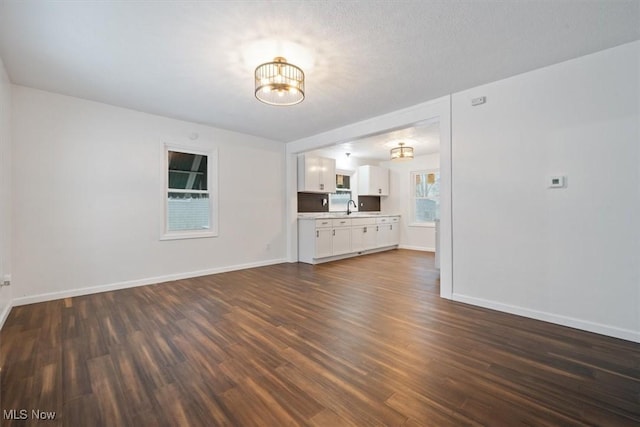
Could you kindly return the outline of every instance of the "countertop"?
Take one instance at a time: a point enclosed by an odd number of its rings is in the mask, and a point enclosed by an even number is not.
[[[391,213],[369,212],[354,212],[349,215],[345,213],[337,212],[330,212],[326,213],[298,213],[298,219],[301,220],[330,219],[355,218],[372,218],[394,216],[400,216],[399,214]]]

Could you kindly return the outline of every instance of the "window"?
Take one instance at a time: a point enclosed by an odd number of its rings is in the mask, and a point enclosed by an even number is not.
[[[329,193],[329,210],[332,212],[338,212],[347,211],[347,204],[351,197],[351,190],[343,190],[339,189],[334,193]]]
[[[348,201],[352,199],[352,194],[350,189],[350,185],[351,177],[345,174],[336,174],[336,193],[329,193],[329,211],[336,212],[347,211],[347,207]]]
[[[215,153],[188,150],[166,146],[165,151],[165,186],[163,190],[163,196],[165,200],[165,215],[163,239],[173,239],[199,237],[211,237],[217,235],[217,213],[215,208],[217,204],[216,182],[213,175],[217,163]]]
[[[412,225],[431,225],[437,219],[439,219],[440,197],[440,174],[439,170],[427,170],[425,171],[415,171],[411,173],[412,191]]]

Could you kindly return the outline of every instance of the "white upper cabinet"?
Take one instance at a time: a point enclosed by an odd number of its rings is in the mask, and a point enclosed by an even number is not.
[[[358,167],[358,194],[360,195],[389,196],[389,169],[377,166],[366,165]]]
[[[336,193],[336,164],[335,159],[304,155],[298,156],[298,192]]]

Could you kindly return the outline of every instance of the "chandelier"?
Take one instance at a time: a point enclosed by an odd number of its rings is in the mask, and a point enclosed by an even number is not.
[[[265,63],[258,66],[255,71],[255,95],[257,99],[264,103],[271,105],[284,106],[299,104],[305,97],[304,78],[304,72],[297,66],[287,63],[286,59],[282,57],[277,57],[271,62]]]
[[[400,142],[398,147],[396,147],[390,150],[391,156],[391,160],[410,160],[414,158],[414,149],[411,147],[405,147],[405,142]]]

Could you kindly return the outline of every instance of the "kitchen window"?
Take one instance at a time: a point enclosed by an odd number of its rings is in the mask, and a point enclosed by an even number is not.
[[[440,172],[438,168],[433,170],[427,170],[411,172],[411,210],[412,212],[410,225],[415,226],[433,226],[436,219],[439,219],[440,199]]]
[[[201,151],[165,146],[164,167],[165,184],[163,189],[164,207],[164,230],[162,239],[174,239],[208,237],[217,236],[217,151]]]
[[[347,211],[347,206],[348,202],[352,197],[352,193],[350,188],[351,176],[344,174],[336,174],[336,193],[329,193],[329,211],[334,212],[338,212]]]

